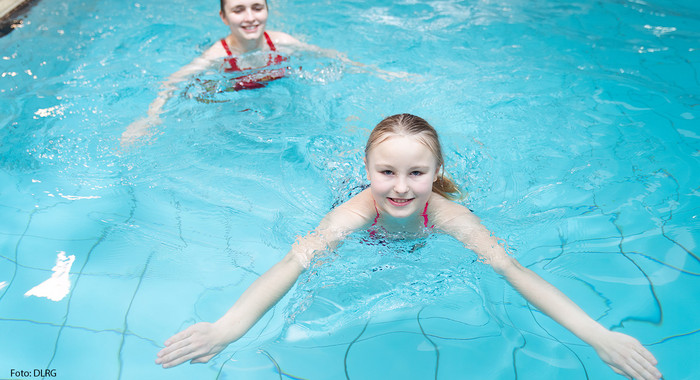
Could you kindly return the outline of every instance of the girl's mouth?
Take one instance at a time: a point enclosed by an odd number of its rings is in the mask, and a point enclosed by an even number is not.
[[[259,25],[246,25],[248,26],[243,26],[241,27],[244,31],[249,33],[257,31]]]
[[[412,199],[393,198],[387,197],[389,203],[393,205],[394,206],[401,207],[405,206],[409,204],[414,200]]]

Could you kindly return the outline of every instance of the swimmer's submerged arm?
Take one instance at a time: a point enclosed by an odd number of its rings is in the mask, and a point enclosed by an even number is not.
[[[231,343],[239,339],[272,307],[284,296],[295,283],[304,269],[298,259],[300,251],[305,251],[314,247],[325,245],[320,235],[311,234],[298,241],[286,256],[258,278],[248,287],[234,304],[220,319],[213,323],[202,322],[194,325],[168,339],[165,343],[165,347],[159,352],[156,362],[166,368],[172,367],[188,361],[192,363],[203,363],[208,361]]]
[[[194,75],[206,70],[214,65],[217,60],[225,56],[221,43],[217,42],[201,55],[169,76],[161,85],[161,89],[156,100],[149,106],[148,115],[156,117],[161,113],[162,107],[165,103],[172,95],[177,88],[177,84],[182,82]]]
[[[636,379],[652,380],[661,378],[661,374],[656,367],[657,361],[651,353],[645,348],[635,338],[621,333],[610,331],[589,316],[576,304],[562,292],[531,270],[522,266],[517,260],[505,254],[499,257],[488,259],[496,272],[500,274],[530,303],[594,348],[603,361],[611,367],[616,373]]]
[[[214,65],[217,59],[223,57],[223,49],[218,42],[200,56],[195,59],[172,74],[163,82],[155,100],[150,103],[147,112],[147,117],[138,120],[130,124],[123,133],[120,141],[123,146],[132,143],[133,141],[146,134],[149,128],[154,125],[160,124],[160,115],[165,104],[173,95],[177,88],[177,84],[184,81],[191,76],[206,70]]]
[[[569,330],[585,342],[593,347],[604,362],[619,374],[637,379],[659,379],[662,375],[656,368],[657,361],[650,352],[635,339],[625,334],[610,331],[588,316],[584,311],[562,292],[531,270],[523,266],[514,258],[508,255],[495,236],[481,224],[479,218],[462,206],[456,205],[461,208],[449,218],[449,224],[440,228],[462,242],[508,281],[524,298],[538,309]]]
[[[349,59],[346,54],[332,49],[327,49],[316,46],[315,45],[303,44],[303,48],[306,50],[313,51],[332,59],[337,59],[344,63],[353,67],[356,72],[367,73],[375,75],[386,81],[394,79],[402,79],[406,80],[410,77],[416,75],[405,72],[388,71],[381,68],[375,64],[366,64]]]
[[[188,361],[192,363],[203,363],[208,361],[227,346],[241,337],[272,307],[289,291],[308,264],[305,260],[311,260],[314,255],[335,247],[353,228],[363,225],[364,216],[358,216],[347,203],[333,210],[322,220],[317,229],[304,237],[299,238],[287,255],[252,283],[228,311],[215,323],[200,322],[174,335],[165,342],[165,347],[159,352],[156,362],[166,368],[172,367]]]
[[[368,188],[356,196],[337,207],[327,214],[319,224],[315,231],[296,242],[293,248],[294,253],[304,267],[308,267],[314,256],[319,253],[330,250],[334,250],[341,241],[349,234],[358,229],[369,226],[374,216],[374,203]]]
[[[213,323],[202,322],[194,325],[168,339],[165,343],[165,347],[159,352],[156,362],[166,368],[172,367],[187,361],[194,363],[203,363],[208,361],[227,346],[241,337],[273,306],[281,299],[294,284],[304,268],[300,265],[295,256],[291,252],[252,283],[228,311],[217,321]]]
[[[285,33],[279,32],[270,32],[269,33],[275,44],[288,46],[296,50],[302,50],[316,53],[322,56],[339,60],[348,65],[358,68],[362,71],[378,74],[383,79],[387,80],[393,78],[405,78],[412,75],[404,72],[392,72],[381,69],[375,65],[368,65],[348,59],[347,55],[336,50],[323,48],[316,45],[305,43]]]
[[[163,90],[175,90],[175,85],[183,81],[192,76],[208,69],[215,65],[218,60],[226,56],[226,53],[221,44],[222,43],[218,41],[209,48],[198,57],[169,76],[167,80],[162,85]]]

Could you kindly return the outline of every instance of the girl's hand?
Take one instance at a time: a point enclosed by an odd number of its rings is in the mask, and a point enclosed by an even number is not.
[[[156,364],[160,365],[164,368],[169,368],[180,364],[186,361],[193,363],[206,363],[214,356],[223,350],[230,342],[223,341],[221,338],[224,334],[218,330],[214,324],[205,322],[201,322],[191,326],[169,338],[165,343],[165,347],[157,355]]]
[[[122,134],[120,140],[120,144],[123,148],[127,148],[137,141],[140,138],[147,134],[150,128],[156,125],[161,124],[161,119],[157,116],[149,116],[138,120],[129,125],[126,130]]]
[[[597,344],[593,345],[599,357],[617,373],[629,379],[642,380],[657,380],[663,376],[656,367],[657,361],[653,355],[634,338],[622,333],[611,331],[607,331]]]

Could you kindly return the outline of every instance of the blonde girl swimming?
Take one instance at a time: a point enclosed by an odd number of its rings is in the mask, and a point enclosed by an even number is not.
[[[155,363],[167,368],[189,361],[196,363],[206,362],[230,344],[241,337],[274,305],[286,294],[309,264],[315,255],[335,248],[342,239],[352,232],[361,229],[383,229],[387,235],[424,232],[426,228],[452,236],[477,254],[481,261],[489,265],[528,301],[595,349],[600,358],[616,372],[628,378],[649,380],[661,378],[655,357],[635,339],[622,333],[610,331],[591,318],[564,294],[508,254],[495,237],[470,210],[450,199],[457,191],[457,187],[443,175],[443,156],[437,133],[423,118],[407,114],[389,116],[379,123],[371,133],[365,149],[365,164],[370,187],[328,213],[315,230],[298,240],[284,258],[256,280],[250,286],[224,315],[214,323],[198,323],[168,338]]]

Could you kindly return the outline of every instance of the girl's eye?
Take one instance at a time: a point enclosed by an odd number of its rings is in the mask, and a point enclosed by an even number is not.
[[[423,174],[422,172],[415,170],[417,171],[412,171],[410,174],[414,176],[419,176]]]
[[[391,175],[394,173],[390,170],[384,170],[380,172],[383,174],[386,175]]]
[[[253,5],[253,10],[258,11],[262,11],[264,9],[264,5],[259,4],[254,6]]]
[[[244,8],[242,7],[237,7],[232,10],[235,13],[240,13],[244,11]]]

